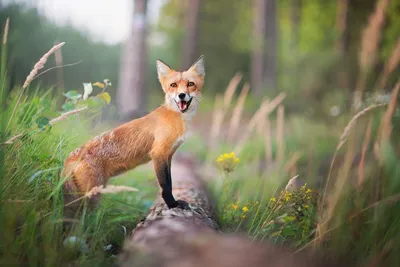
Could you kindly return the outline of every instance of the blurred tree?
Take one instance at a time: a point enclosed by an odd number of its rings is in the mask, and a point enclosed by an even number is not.
[[[183,51],[181,67],[182,70],[189,68],[194,61],[200,56],[195,53],[197,53],[198,39],[198,34],[199,20],[201,0],[193,0],[185,2],[185,34],[183,46]]]
[[[277,62],[278,54],[277,56],[278,22],[278,17],[277,0],[266,0],[266,41],[265,74],[265,84],[267,88],[271,88],[276,89],[277,71]]]
[[[336,15],[336,31],[337,33],[335,47],[338,54],[339,59],[338,80],[338,86],[341,88],[349,88],[346,68],[347,64],[344,62],[346,58],[347,48],[347,21],[348,11],[348,0],[337,0]]]
[[[144,115],[147,111],[147,93],[145,89],[147,54],[146,47],[147,27],[146,16],[147,0],[134,0],[134,9],[133,16],[132,33],[130,37],[126,42],[121,62],[120,81],[117,97],[119,112],[122,120],[129,120]]]
[[[301,9],[301,0],[291,0],[290,14],[291,24],[291,50],[293,57],[293,65],[292,69],[293,74],[292,77],[294,89],[297,89],[298,81],[298,60],[299,54],[298,56],[299,36],[300,38],[299,32]]]
[[[80,63],[70,67],[63,67],[63,74],[64,86],[66,90],[83,90],[82,83],[87,82],[101,81],[106,78],[110,79],[114,86],[117,81],[120,49],[120,45],[107,45],[103,43],[91,41],[87,36],[70,26],[59,27],[50,22],[39,14],[36,9],[23,7],[25,6],[13,4],[5,6],[0,9],[0,27],[4,29],[4,24],[7,17],[10,16],[10,28],[8,38],[8,54],[7,65],[10,88],[23,84],[27,76],[35,64],[41,57],[45,53],[53,46],[56,41],[66,42],[62,49],[63,64]],[[31,87],[35,87],[39,82],[44,90],[45,88],[57,84],[57,74],[56,70],[52,70],[34,80]],[[45,69],[53,67],[56,65],[53,57],[45,64]],[[114,93],[111,87],[109,93]],[[26,92],[33,92],[33,89]]]
[[[271,0],[253,0],[253,10],[254,14],[253,19],[252,43],[251,64],[251,85],[253,89],[254,94],[259,97],[262,96],[262,92],[264,80],[264,62],[266,34],[266,15],[267,7],[266,2]]]

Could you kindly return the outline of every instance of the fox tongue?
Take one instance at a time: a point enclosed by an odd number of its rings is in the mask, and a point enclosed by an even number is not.
[[[187,105],[187,103],[183,101],[180,101],[179,104],[180,109],[182,110],[186,109]]]

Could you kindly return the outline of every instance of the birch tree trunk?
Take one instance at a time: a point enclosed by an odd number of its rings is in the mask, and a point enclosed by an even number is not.
[[[321,261],[309,255],[299,254],[294,255],[288,250],[270,245],[261,245],[251,242],[245,236],[236,236],[219,233],[219,229],[212,202],[203,182],[195,172],[196,164],[194,160],[186,157],[177,157],[172,166],[173,194],[178,199],[182,199],[190,203],[190,210],[174,209],[168,209],[159,196],[146,218],[140,222],[125,243],[123,251],[119,258],[119,265],[123,267],[147,266],[184,267],[233,267],[246,266],[259,267],[264,266],[275,267],[294,266],[298,267],[335,266],[343,266]]]
[[[134,9],[132,21],[132,34],[126,42],[121,60],[120,81],[117,93],[117,101],[120,117],[124,120],[130,120],[134,118],[142,116],[146,113],[147,105],[147,94],[145,90],[146,71],[147,67],[146,63],[147,53],[146,45],[147,27],[146,16],[147,0],[134,0]]]

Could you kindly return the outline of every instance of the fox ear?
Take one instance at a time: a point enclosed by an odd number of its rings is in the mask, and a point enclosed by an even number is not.
[[[190,67],[190,70],[194,71],[198,74],[202,76],[206,75],[205,74],[204,57],[202,54],[197,61]]]
[[[157,69],[158,77],[159,78],[160,78],[168,74],[171,70],[171,68],[166,64],[160,60],[156,60]]]

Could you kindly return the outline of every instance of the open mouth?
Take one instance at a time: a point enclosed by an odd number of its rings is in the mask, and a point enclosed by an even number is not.
[[[189,101],[185,101],[181,100],[177,102],[175,101],[178,107],[182,113],[186,112],[188,109],[191,103],[192,99],[192,97]]]

